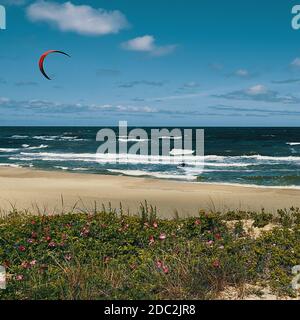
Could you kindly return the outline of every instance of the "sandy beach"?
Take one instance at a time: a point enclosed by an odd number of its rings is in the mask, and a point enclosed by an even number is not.
[[[77,202],[77,210],[95,208],[95,202],[98,208],[111,202],[113,207],[118,207],[121,201],[125,210],[129,209],[132,213],[136,213],[140,202],[147,200],[149,204],[156,206],[161,217],[173,217],[176,211],[182,216],[196,215],[199,209],[214,209],[223,211],[231,209],[259,210],[263,208],[275,213],[278,208],[287,208],[293,206],[300,206],[300,190],[294,189],[263,188],[193,183],[143,178],[87,174],[69,173],[49,171],[42,171],[20,168],[6,168],[0,168],[0,207],[2,212],[7,212],[13,207],[20,210],[27,209],[35,213],[41,212],[50,214],[64,212],[72,209]]]

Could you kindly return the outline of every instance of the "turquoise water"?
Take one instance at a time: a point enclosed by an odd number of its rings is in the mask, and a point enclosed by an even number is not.
[[[96,141],[97,131],[102,128],[80,127],[1,127],[0,132],[0,166],[11,166],[28,167],[51,170],[60,170],[74,172],[85,172],[106,174],[140,176],[173,179],[200,182],[227,183],[268,186],[300,186],[300,128],[203,128],[205,132],[205,161],[204,169],[193,165],[188,165],[181,167],[177,165],[154,161],[150,163],[137,163],[133,160],[122,163],[113,163],[112,160],[118,157],[118,151],[109,158],[101,159],[95,157],[97,149],[101,143]],[[137,142],[128,139],[128,147]],[[170,139],[171,147],[176,139],[175,137]],[[118,136],[118,128],[113,128]],[[118,137],[124,141],[127,137]],[[149,133],[151,128],[145,128]]]

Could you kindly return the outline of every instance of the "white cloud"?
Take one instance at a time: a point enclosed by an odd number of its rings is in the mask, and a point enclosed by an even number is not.
[[[89,114],[93,112],[126,113],[131,114],[156,113],[157,110],[147,105],[143,106],[130,105],[126,105],[118,104],[120,105],[106,104],[98,104],[94,103],[90,104],[80,103],[64,103],[46,100],[30,99],[32,100],[15,100],[8,98],[0,96],[0,108],[18,112],[22,112],[26,111],[31,112],[42,114],[51,114],[55,113],[62,114],[76,113]]]
[[[291,66],[294,67],[299,68],[300,66],[300,58],[296,58],[292,61]]]
[[[245,100],[258,101],[270,103],[294,104],[300,104],[300,99],[296,96],[289,94],[281,94],[277,91],[272,90],[261,84],[256,85],[251,87],[243,90],[240,90],[227,93],[218,95],[213,95],[213,97],[221,98],[225,99],[234,100]]]
[[[154,36],[150,35],[146,35],[144,36],[138,37],[122,43],[121,45],[123,49],[131,51],[146,52],[150,53],[152,55],[157,56],[161,56],[166,55],[174,51],[176,47],[176,45],[170,45],[160,46],[156,45]]]
[[[122,45],[124,49],[135,51],[144,51],[148,52],[154,50],[155,46],[154,44],[155,40],[153,36],[149,35],[144,35],[146,36],[138,37],[123,43]]]
[[[240,69],[235,72],[235,73],[237,76],[244,77],[248,77],[249,75],[249,74],[248,70],[244,69]]]
[[[30,5],[27,9],[27,14],[30,20],[36,22],[41,21],[46,22],[55,26],[63,32],[70,31],[85,35],[100,35],[113,34],[117,33],[122,29],[128,26],[128,23],[125,16],[119,11],[107,11],[103,9],[95,9],[87,5],[75,5],[70,2],[67,2],[62,4],[54,2],[40,1]]]
[[[262,95],[267,93],[268,91],[268,90],[264,85],[260,85],[260,84],[249,88],[248,90],[247,88],[247,93],[250,95]]]

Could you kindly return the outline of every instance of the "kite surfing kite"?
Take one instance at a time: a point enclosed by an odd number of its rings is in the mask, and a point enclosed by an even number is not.
[[[39,60],[39,68],[41,72],[44,76],[46,78],[49,80],[51,80],[51,79],[46,73],[44,69],[44,61],[47,56],[52,53],[59,53],[67,56],[69,57],[71,56],[66,53],[62,51],[54,50],[49,50],[42,54]]]

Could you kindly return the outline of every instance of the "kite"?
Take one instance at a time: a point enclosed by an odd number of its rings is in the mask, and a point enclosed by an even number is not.
[[[49,50],[42,54],[42,55],[39,60],[39,68],[41,72],[44,76],[45,77],[49,80],[51,80],[51,79],[46,73],[44,69],[44,61],[47,56],[52,53],[59,53],[67,56],[69,57],[71,56],[66,53],[62,51],[54,50]]]

